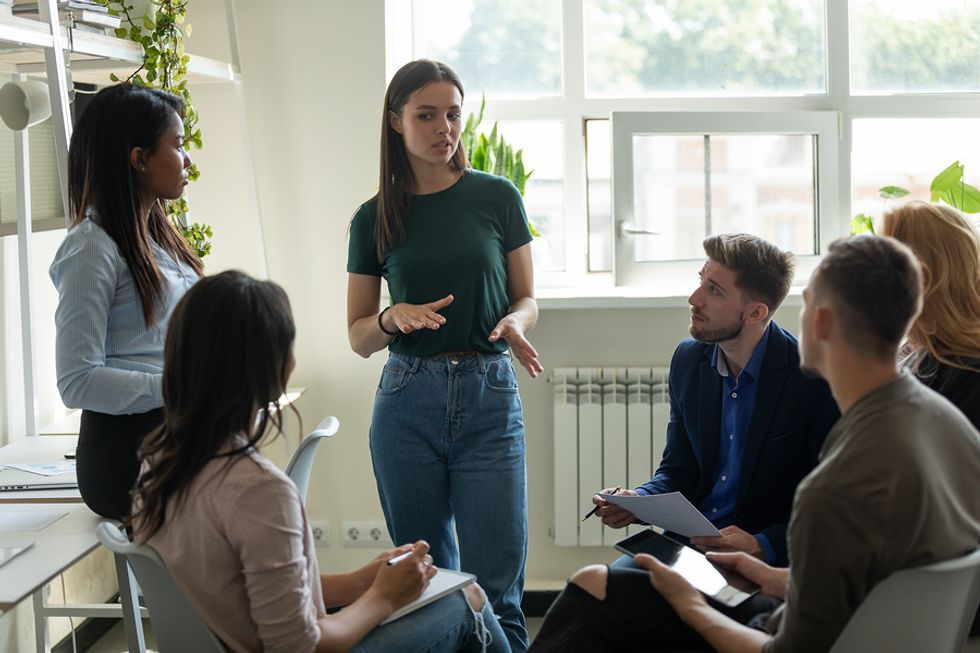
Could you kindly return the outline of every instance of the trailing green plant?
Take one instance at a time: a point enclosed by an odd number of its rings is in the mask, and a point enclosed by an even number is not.
[[[963,181],[964,167],[959,161],[955,161],[932,180],[930,187],[930,199],[934,202],[941,201],[965,213],[980,213],[980,189],[973,186]],[[859,212],[851,221],[851,234],[875,233],[872,216]],[[910,190],[897,186],[886,186],[879,189],[879,196],[884,200],[901,198],[910,194]]]
[[[526,171],[523,159],[523,150],[519,149],[515,152],[512,145],[507,143],[495,122],[489,136],[482,132],[477,135],[477,129],[483,120],[485,108],[485,96],[482,96],[479,114],[469,113],[461,137],[462,144],[469,158],[470,165],[475,169],[504,177],[511,181],[524,197],[526,183],[535,170]],[[540,234],[529,220],[530,230],[533,236],[540,238]]]
[[[183,39],[191,34],[191,25],[186,23],[186,11],[189,0],[151,0],[149,6],[155,10],[141,17],[134,17],[132,0],[96,0],[107,8],[110,14],[122,18],[127,26],[115,29],[116,36],[136,42],[143,48],[142,64],[124,80],[138,85],[165,90],[179,96],[185,104],[184,127],[184,147],[200,149],[203,145],[201,130],[198,126],[199,116],[194,106],[186,77],[190,57],[185,53]],[[195,223],[188,225],[186,217],[189,211],[189,205],[185,195],[166,204],[166,210],[169,218],[199,258],[204,259],[212,250],[212,227],[206,224]],[[188,171],[189,181],[196,181],[201,173],[193,162]],[[113,73],[110,77],[114,82],[124,81]]]

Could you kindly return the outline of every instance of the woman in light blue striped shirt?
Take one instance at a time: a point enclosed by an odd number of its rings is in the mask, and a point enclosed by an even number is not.
[[[77,453],[78,481],[83,500],[94,512],[117,519],[129,514],[130,494],[138,473],[137,452],[144,436],[163,422],[162,374],[165,333],[172,310],[180,298],[202,276],[202,264],[164,214],[163,202],[181,197],[191,161],[184,150],[183,101],[170,93],[122,83],[96,93],[76,125],[69,149],[69,196],[73,223],[48,272],[60,295],[56,315],[56,357],[58,389],[66,406],[83,409]]]

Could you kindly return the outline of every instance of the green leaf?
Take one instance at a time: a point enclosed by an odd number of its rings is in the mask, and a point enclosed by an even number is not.
[[[854,235],[869,233],[873,235],[875,234],[873,218],[867,214],[859,213],[852,218],[851,223],[851,234]]]
[[[116,37],[122,38],[126,38],[128,34],[129,33],[127,29],[120,27],[114,30]]]
[[[144,28],[152,32],[156,27],[153,21],[149,15],[143,15],[143,24]]]
[[[481,133],[478,138],[477,143],[472,156],[471,164],[474,169],[482,171],[488,171],[489,161],[489,155],[488,150],[489,144],[485,135]]]
[[[963,166],[959,161],[955,161],[933,179],[930,188],[932,201],[937,201],[942,193],[953,189],[962,179],[964,170]]]
[[[110,80],[114,82],[119,82],[122,80],[114,73],[110,73]]]
[[[938,199],[966,213],[975,213],[980,212],[980,190],[973,186],[964,182],[960,182],[957,186],[947,191],[940,193]]]
[[[531,233],[533,237],[540,238],[541,236],[540,232],[536,229],[532,221],[529,218],[528,222],[528,226]]]
[[[499,136],[498,131],[498,126],[496,121],[492,128],[489,138],[490,148],[496,149],[498,145]]]
[[[494,150],[494,159],[493,174],[500,176],[506,176],[506,144],[502,138],[498,140],[498,141]],[[493,147],[493,140],[491,137],[491,147]],[[494,134],[492,131],[492,137]]]
[[[897,199],[909,195],[910,191],[900,187],[889,185],[891,186],[886,186],[879,189],[879,197],[883,199]]]

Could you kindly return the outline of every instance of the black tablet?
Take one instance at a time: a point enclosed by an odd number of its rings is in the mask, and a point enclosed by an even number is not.
[[[759,592],[759,587],[739,574],[715,565],[701,552],[649,529],[616,543],[615,548],[631,556],[641,553],[648,553],[677,572],[696,588],[710,598],[728,607],[735,607]]]

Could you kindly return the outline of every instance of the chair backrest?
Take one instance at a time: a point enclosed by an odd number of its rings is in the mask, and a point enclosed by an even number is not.
[[[891,653],[960,653],[980,600],[980,549],[963,557],[897,572],[875,586],[852,617],[831,649],[831,653],[865,653],[869,651],[887,651]]]
[[[191,651],[198,653],[225,653],[225,648],[200,617],[157,554],[151,547],[132,543],[114,522],[104,521],[97,525],[97,535],[101,543],[115,553],[124,556],[135,574],[143,592],[152,623],[158,651],[162,653],[184,653]]]
[[[336,434],[339,428],[339,422],[336,417],[330,416],[322,420],[314,431],[307,435],[300,443],[297,449],[292,456],[286,468],[285,472],[295,484],[302,500],[305,505],[307,499],[309,482],[316,450],[322,439]]]

